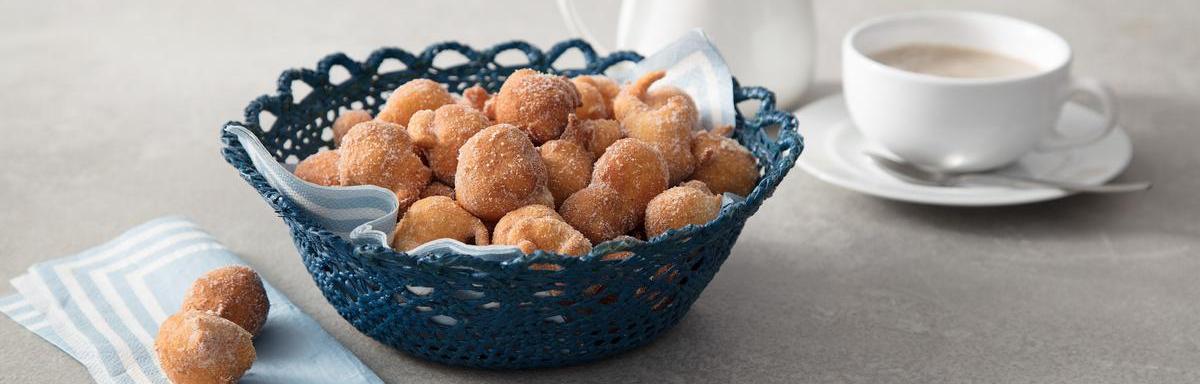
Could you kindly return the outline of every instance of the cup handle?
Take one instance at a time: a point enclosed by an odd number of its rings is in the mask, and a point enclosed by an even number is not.
[[[574,0],[556,0],[557,6],[564,23],[571,32],[571,33],[584,39],[596,50],[602,54],[606,54],[611,51],[601,44],[586,25],[575,6]]]
[[[1052,151],[1076,147],[1093,143],[1107,136],[1116,127],[1117,119],[1117,110],[1115,96],[1112,90],[1100,81],[1090,78],[1073,78],[1064,96],[1063,105],[1070,96],[1078,94],[1088,94],[1094,97],[1099,103],[1102,110],[1103,118],[1102,126],[1097,130],[1087,134],[1083,134],[1072,137],[1068,137],[1056,130],[1054,136],[1039,143],[1037,149],[1041,151]]]

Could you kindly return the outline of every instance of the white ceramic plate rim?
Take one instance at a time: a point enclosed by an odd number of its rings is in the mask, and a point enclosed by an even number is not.
[[[808,173],[826,182],[862,193],[894,200],[925,204],[957,206],[996,206],[1024,204],[1051,200],[1071,195],[1061,190],[1046,188],[954,187],[934,187],[909,184],[883,174],[879,169],[865,169],[846,160],[844,152],[833,149],[834,144],[821,141],[828,139],[841,140],[842,132],[848,129],[854,129],[846,111],[842,93],[826,96],[795,112],[800,130],[806,135],[806,153],[800,157],[799,166]],[[1100,172],[1073,181],[1096,185],[1102,184],[1114,178],[1122,172],[1132,159],[1132,147],[1128,136],[1119,125],[1110,135],[1092,146],[1106,144],[1114,147],[1115,151],[1107,153],[1107,166]],[[1083,113],[1099,116],[1096,112],[1072,103],[1064,113]]]

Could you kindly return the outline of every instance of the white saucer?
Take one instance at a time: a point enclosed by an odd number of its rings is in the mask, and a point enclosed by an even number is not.
[[[894,200],[939,205],[964,206],[992,206],[1022,204],[1061,198],[1070,194],[1059,189],[990,186],[934,187],[907,183],[885,172],[864,155],[866,150],[888,153],[876,145],[866,142],[850,120],[844,102],[843,96],[839,93],[814,102],[796,112],[800,132],[804,135],[806,147],[798,163],[802,169],[824,181],[859,192]],[[1034,152],[1026,155],[1013,164],[996,172],[1095,185],[1102,184],[1117,176],[1131,162],[1132,150],[1130,139],[1122,127],[1118,126],[1110,135],[1093,144],[1068,150],[1052,152]],[[1065,108],[1058,124],[1060,131],[1069,134],[1095,128],[1103,118],[1099,114],[1078,104],[1069,103]]]

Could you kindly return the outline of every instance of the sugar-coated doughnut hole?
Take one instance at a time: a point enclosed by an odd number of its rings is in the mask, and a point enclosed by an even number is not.
[[[548,173],[547,186],[554,199],[555,207],[572,194],[588,185],[591,181],[593,161],[592,153],[575,142],[560,139],[546,142],[539,149],[539,153]]]
[[[251,333],[231,321],[207,312],[192,310],[184,310],[169,317],[160,325],[155,341],[155,350],[162,370],[173,383],[185,384],[236,383],[252,365],[256,358]]]
[[[544,202],[549,197],[549,204],[553,205],[553,197],[546,188],[547,175],[546,168],[537,150],[526,134],[517,127],[507,124],[497,124],[481,131],[470,138],[460,148],[454,183],[456,199],[463,208],[485,221],[496,221],[511,211],[529,204]]]
[[[742,196],[747,196],[757,184],[759,173],[757,166],[757,160],[750,151],[733,139],[723,136],[730,129],[723,127],[710,132],[702,131],[696,133],[692,141],[692,151],[697,161],[697,166],[690,178],[702,181],[716,194],[733,193]]]
[[[333,141],[335,146],[339,146],[343,137],[351,128],[359,123],[372,120],[373,118],[370,113],[364,110],[357,109],[344,112],[336,118],[332,125]]]
[[[469,138],[490,125],[489,120],[482,112],[459,104],[440,106],[436,111],[426,110],[416,112],[410,120],[407,131],[417,146],[422,149],[429,166],[439,181],[453,186],[458,160],[459,149]]]
[[[523,253],[529,254],[539,250],[573,256],[583,256],[591,251],[591,243],[580,232],[568,224],[551,208],[541,205],[530,205],[510,212],[498,221],[495,228],[495,244],[514,245],[521,249]]]
[[[481,220],[475,217],[457,204],[453,199],[443,196],[431,196],[417,201],[410,206],[398,223],[393,238],[393,248],[404,251],[410,250],[429,241],[444,238],[454,239],[465,243],[479,245],[488,245],[490,241],[488,230]]]
[[[702,182],[690,181],[681,185],[667,190],[657,196],[649,202],[646,209],[644,223],[645,235],[648,239],[655,237],[671,229],[677,229],[689,225],[702,225],[716,218],[720,211],[722,199],[719,195],[712,194]]]
[[[229,320],[241,327],[252,335],[257,335],[266,321],[270,306],[269,300],[259,275],[251,268],[244,266],[227,266],[211,270],[193,282],[183,301],[182,310],[190,310],[205,311]]]
[[[414,79],[395,89],[377,115],[376,120],[407,126],[412,115],[418,111],[429,109],[436,109],[443,105],[456,103],[454,97],[440,84],[428,79]]]
[[[656,148],[638,139],[627,138],[619,140],[609,147],[594,165],[592,184],[604,184],[617,191],[629,206],[628,210],[636,213],[635,226],[640,223],[647,203],[669,186],[669,169],[667,163]]]
[[[433,181],[422,190],[420,197],[424,198],[432,196],[445,196],[454,199],[454,189],[451,187],[438,181]]]
[[[590,78],[580,77],[576,77],[571,80],[580,95],[581,105],[575,109],[575,114],[583,119],[612,119],[612,113],[610,110],[611,100],[606,97]]]
[[[567,198],[560,206],[559,212],[565,221],[580,232],[595,245],[622,235],[636,228],[641,214],[633,210],[633,206],[624,199],[619,192],[604,184],[592,184]]]
[[[583,146],[597,159],[604,154],[605,150],[612,144],[624,137],[620,125],[617,121],[605,119],[599,120],[582,120],[571,114],[567,125],[560,139],[571,141]]]
[[[486,91],[481,85],[475,85],[462,91],[462,98],[457,101],[461,105],[468,106],[480,112],[484,112],[488,101],[493,96]]]
[[[339,155],[337,150],[329,150],[316,153],[307,157],[299,162],[294,171],[294,175],[301,179],[314,184],[325,186],[334,186],[339,185],[338,167]]]
[[[620,86],[613,80],[605,76],[591,75],[581,75],[572,79],[572,82],[579,88],[582,83],[597,90],[602,98],[606,115],[603,117],[587,117],[591,119],[610,119],[614,118],[614,110],[613,101],[620,91]],[[587,104],[587,100],[583,103]],[[581,90],[581,97],[583,91]]]
[[[698,125],[699,117],[698,111],[690,98],[684,92],[666,88],[665,96],[652,98],[647,95],[648,89],[654,82],[666,75],[664,71],[655,71],[644,76],[622,90],[614,102],[618,118],[624,128],[627,137],[641,139],[658,149],[668,164],[670,172],[670,184],[676,184],[688,178],[694,170],[695,160],[691,148],[691,137],[693,129]]]
[[[404,128],[399,125],[376,120],[358,124],[349,131],[343,140],[338,165],[340,184],[345,186],[360,185],[374,185],[394,191],[402,210],[418,199],[421,192],[432,178],[432,173],[414,151],[414,146]]]
[[[567,123],[568,115],[574,112],[582,103],[580,96],[574,85],[564,77],[540,73],[529,69],[522,69],[514,72],[508,77],[494,98],[494,110],[496,122],[515,125],[527,132],[534,143],[539,144],[559,137]]]
[[[495,244],[509,244],[514,242],[513,236],[510,231],[517,222],[522,220],[547,217],[561,219],[561,216],[552,208],[538,204],[532,204],[517,209],[510,212],[496,222],[493,232],[493,239]]]

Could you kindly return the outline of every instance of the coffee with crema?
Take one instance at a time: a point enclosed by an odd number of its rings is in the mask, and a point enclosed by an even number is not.
[[[961,46],[942,44],[914,43],[899,46],[868,55],[870,58],[885,65],[911,72],[953,78],[997,78],[1021,76],[1035,73],[1039,71],[1037,67],[1024,61],[1001,54]]]

